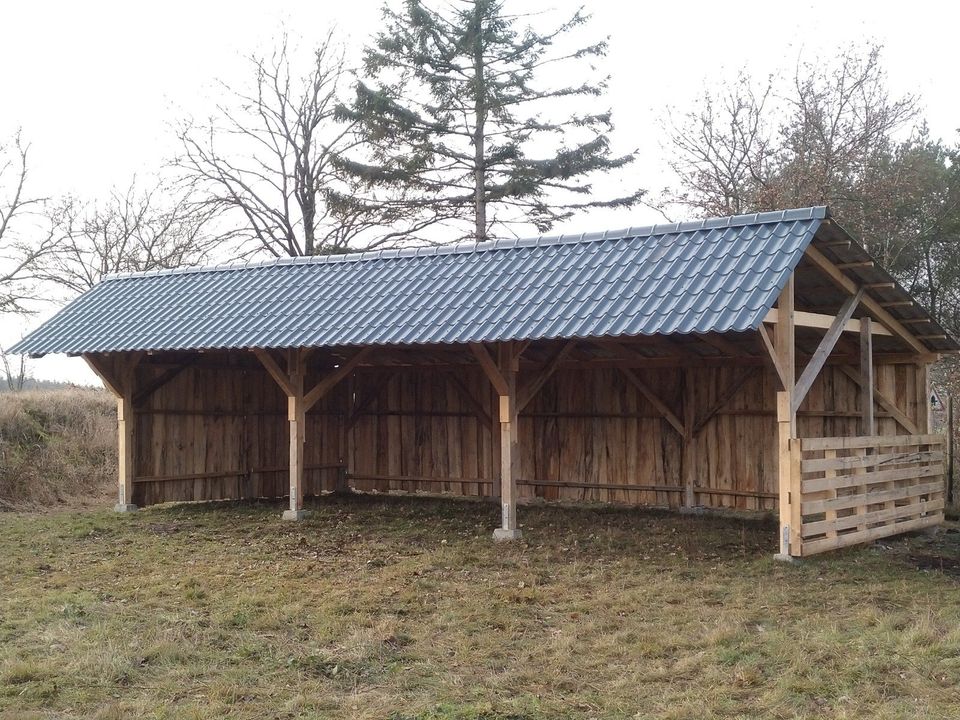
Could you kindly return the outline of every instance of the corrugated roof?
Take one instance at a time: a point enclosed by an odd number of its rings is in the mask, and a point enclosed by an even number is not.
[[[84,293],[10,350],[30,354],[254,348],[273,348],[452,343],[741,331],[758,328],[826,216],[826,208],[819,207],[590,234],[276,261],[267,264],[190,269],[111,277]]]

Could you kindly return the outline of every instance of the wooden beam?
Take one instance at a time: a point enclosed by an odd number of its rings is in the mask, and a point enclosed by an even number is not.
[[[304,397],[304,386],[305,366],[303,355],[297,350],[291,350],[288,357],[288,380],[291,391],[288,396],[289,450],[289,509],[283,513],[283,520],[300,520],[304,517],[303,503],[304,455],[306,412]]]
[[[795,278],[792,274],[778,298],[778,321],[774,329],[774,345],[777,355],[777,361],[783,372],[783,384],[784,392],[788,393],[792,403],[796,378],[796,353],[794,319],[795,295]],[[792,410],[790,414],[790,432],[789,437],[796,437],[796,412]]]
[[[914,306],[917,304],[913,301],[890,301],[886,302],[881,302],[879,307],[885,308],[908,307]]]
[[[730,401],[743,386],[755,373],[755,368],[749,367],[745,368],[741,368],[735,375],[732,381],[718,397],[711,407],[696,422],[693,427],[692,433],[695,438],[698,435],[709,421]]]
[[[312,389],[304,395],[304,405],[306,413],[334,387],[351,373],[369,356],[374,348],[367,346],[357,351],[348,359],[342,363],[328,375],[316,383]]]
[[[858,262],[842,263],[836,265],[837,269],[842,270],[846,270],[860,268],[871,268],[875,266],[874,261],[856,261]]]
[[[483,427],[490,429],[493,424],[493,420],[481,401],[476,398],[459,374],[451,371],[444,373],[444,377],[451,385],[457,389],[461,396],[473,409]]]
[[[929,367],[925,364],[919,363],[915,366],[916,372],[916,390],[918,406],[917,410],[918,426],[921,433],[929,433],[932,426],[932,409],[930,403],[930,397],[931,393],[930,384]]]
[[[887,311],[880,302],[865,294],[862,299],[863,305],[874,315],[876,319],[911,348],[920,353],[927,353],[927,348],[914,337],[912,333]],[[848,278],[828,259],[821,252],[811,245],[806,249],[806,256],[837,285],[850,294],[854,294],[859,289],[856,283]]]
[[[519,353],[513,343],[504,343],[498,349],[499,362],[497,366],[497,374],[503,379],[505,392],[499,393],[500,447],[500,464],[501,486],[500,490],[501,512],[501,526],[494,531],[494,540],[514,540],[522,537],[517,521],[517,482],[519,475],[518,422],[518,411],[516,385],[519,362]]]
[[[469,343],[469,347],[478,361],[499,396],[509,395],[509,387],[507,382],[496,363],[490,355],[485,345],[481,343]]]
[[[653,405],[670,424],[682,437],[685,433],[685,428],[684,424],[670,408],[658,397],[656,393],[639,378],[631,369],[624,367],[619,367],[620,371],[627,379],[644,397],[649,402]]]
[[[136,387],[135,376],[135,368],[140,358],[135,357],[127,360],[118,357],[115,362],[121,393],[117,399],[118,437],[118,501],[114,509],[120,512],[128,512],[136,509],[133,499],[133,485],[135,472],[136,446],[136,420],[133,399]]]
[[[881,393],[874,388],[873,391],[875,402],[911,434],[920,434],[919,427],[897,406]],[[866,385],[866,381],[858,371],[844,365],[838,365],[840,370],[863,389]]]
[[[171,381],[184,371],[192,366],[197,362],[197,358],[193,358],[182,364],[174,367],[169,368],[163,372],[153,380],[145,384],[136,394],[133,398],[133,402],[135,406],[141,406],[146,399],[159,389]]]
[[[559,349],[549,361],[544,369],[534,378],[526,383],[520,390],[518,394],[518,412],[522,412],[543,386],[555,372],[571,351],[572,351],[576,344],[576,340],[569,340]]]
[[[695,333],[696,337],[723,353],[733,357],[742,357],[750,354],[743,349],[719,334],[701,333]]]
[[[118,397],[122,397],[124,393],[122,385],[122,379],[118,374],[112,359],[104,356],[88,354],[83,354],[83,358],[91,369],[99,378],[103,383],[106,389],[114,395]]]
[[[846,324],[852,317],[864,295],[864,289],[860,288],[856,293],[845,301],[831,326],[827,331],[797,382],[794,389],[792,400],[794,412],[799,408],[826,362],[827,358],[833,350]]]
[[[794,310],[794,326],[817,329],[828,329],[832,324],[835,316],[827,314]],[[779,316],[777,308],[773,308],[767,312],[763,322],[772,324],[776,324]],[[858,320],[850,320],[844,327],[842,331],[859,334],[860,329]],[[873,324],[872,329],[874,335],[887,336],[894,335],[891,331],[879,324]]]
[[[784,368],[781,367],[779,357],[772,340],[765,326],[761,324],[758,329],[758,333],[765,348],[769,359],[779,379],[781,389],[786,389],[788,385],[788,380]]]
[[[870,317],[864,317],[860,319],[861,324],[860,345],[860,373],[865,382],[861,387],[861,433],[865,436],[876,436],[876,424],[874,412],[874,374],[872,334],[871,329],[872,321]]]
[[[781,560],[799,556],[802,552],[801,543],[800,487],[801,479],[798,441],[793,437],[795,430],[795,415],[792,410],[792,398],[790,392],[782,391],[777,393],[778,455],[778,505],[779,525],[778,542],[779,552],[776,557]]]
[[[279,386],[286,396],[290,397],[295,394],[295,389],[290,380],[288,374],[281,369],[278,364],[269,351],[257,348],[253,352],[267,371]]]

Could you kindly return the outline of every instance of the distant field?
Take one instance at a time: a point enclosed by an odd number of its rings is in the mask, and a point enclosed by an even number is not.
[[[756,522],[611,509],[523,508],[524,542],[497,546],[489,539],[498,508],[470,502],[362,497],[321,500],[313,517],[300,525],[280,522],[278,505],[157,507],[124,517],[106,511],[0,515],[0,718],[368,718],[417,719],[834,717],[839,718],[960,718],[960,533],[912,538],[787,566],[770,559],[774,528]]]

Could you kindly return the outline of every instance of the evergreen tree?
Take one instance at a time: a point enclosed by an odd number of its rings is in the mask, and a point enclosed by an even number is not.
[[[597,111],[608,79],[593,77],[592,61],[607,54],[607,42],[571,48],[569,34],[589,19],[582,11],[545,33],[521,25],[527,16],[507,14],[504,0],[458,0],[439,9],[419,0],[405,0],[400,10],[384,6],[384,28],[364,53],[363,72],[352,106],[340,108],[340,119],[356,122],[369,154],[366,158],[339,157],[340,167],[357,181],[358,195],[332,197],[342,210],[378,202],[377,195],[416,209],[436,220],[470,221],[473,229],[464,235],[481,241],[512,225],[532,223],[542,232],[582,208],[630,206],[640,201],[642,190],[611,199],[597,199],[590,181],[603,172],[622,168],[634,159],[634,153],[614,156],[610,147],[611,116],[608,110]],[[583,79],[552,86],[546,76],[570,81],[579,71]]]

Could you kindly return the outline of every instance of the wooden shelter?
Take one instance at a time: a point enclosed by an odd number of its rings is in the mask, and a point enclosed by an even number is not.
[[[578,236],[362,254],[244,266],[195,269],[110,278],[86,293],[12,349],[36,355],[59,351],[83,356],[118,399],[119,511],[164,502],[289,496],[288,520],[303,517],[304,497],[337,490],[449,493],[497,500],[503,508],[497,539],[519,538],[517,504],[538,499],[777,511],[780,519],[779,552],[784,557],[807,555],[941,523],[944,509],[944,442],[930,427],[928,366],[959,346],[820,207]]]

